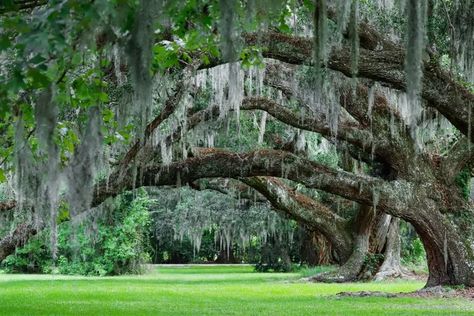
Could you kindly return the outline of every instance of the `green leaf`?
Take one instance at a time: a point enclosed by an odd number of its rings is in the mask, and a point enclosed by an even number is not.
[[[0,50],[4,50],[9,48],[11,46],[11,42],[7,35],[1,35],[0,38]]]
[[[157,67],[161,70],[165,70],[177,65],[178,63],[178,57],[175,50],[161,45],[156,45],[154,48],[154,61]]]
[[[107,93],[103,92],[100,92],[99,95],[99,101],[104,102],[102,103],[107,103],[109,101],[109,97]]]
[[[28,76],[32,81],[31,83],[34,88],[40,88],[48,86],[50,82],[49,78],[36,68],[29,68],[28,72]]]
[[[71,63],[74,65],[78,65],[82,63],[82,55],[78,53],[75,53],[72,58]]]
[[[112,110],[108,109],[104,109],[102,112],[103,117],[103,121],[107,123],[112,121],[114,118],[114,114]]]
[[[5,175],[4,170],[0,168],[0,183],[2,183],[6,182],[7,179]]]

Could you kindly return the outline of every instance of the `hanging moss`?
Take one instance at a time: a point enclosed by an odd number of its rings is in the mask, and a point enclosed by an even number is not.
[[[98,107],[92,107],[89,112],[89,119],[88,123],[84,128],[83,134],[81,138],[81,143],[77,147],[73,157],[66,171],[67,195],[72,217],[88,209],[92,201],[93,187],[96,171],[102,155],[102,148],[101,117]]]
[[[422,80],[423,72],[423,57],[425,41],[426,0],[407,0],[407,16],[406,57],[405,61],[406,83],[406,88],[411,116],[409,124],[411,125],[412,129],[416,126],[421,114],[417,109],[421,101]]]
[[[355,1],[342,0],[338,0],[337,3],[337,22],[340,34],[341,32],[342,34],[345,30],[349,21],[352,10],[352,6],[353,6]]]
[[[227,61],[235,61],[237,54],[236,17],[235,11],[236,11],[236,0],[219,0],[220,16],[219,24],[220,38],[221,47],[223,59]]]
[[[474,2],[471,0],[456,0],[452,2],[452,16],[453,14],[452,23],[454,24],[451,28],[451,38],[453,50],[452,55],[453,61],[456,61],[460,68],[464,76],[469,82],[474,83],[474,6]]]
[[[314,13],[313,28],[314,26],[313,43],[313,61],[317,71],[325,66],[327,59],[327,38],[328,34],[327,17],[327,11],[326,0],[317,0]]]
[[[154,26],[158,9],[158,1],[150,0],[141,0],[138,7],[128,46],[126,51],[130,75],[130,79],[134,92],[133,102],[134,108],[137,112],[139,121],[136,132],[140,137],[144,133],[146,125],[151,113],[152,103],[152,95],[153,79],[151,74],[153,54],[152,48],[154,43]]]
[[[159,190],[152,193],[160,203],[153,207],[154,229],[154,235],[159,239],[167,239],[171,233],[175,240],[182,242],[188,239],[193,246],[195,254],[198,255],[204,234],[211,231],[215,238],[216,245],[230,256],[230,250],[236,245],[243,248],[247,247],[254,238],[265,240],[270,236],[281,239],[283,235],[287,235],[290,231],[288,221],[282,218],[265,204],[259,203],[248,205],[245,201],[238,198],[238,191],[233,194],[236,198],[211,191],[194,191],[184,187],[179,191]]]
[[[358,0],[352,0],[351,6],[350,21],[350,28],[351,50],[351,71],[353,78],[357,78],[359,55],[359,36],[358,32],[359,14],[359,5]]]

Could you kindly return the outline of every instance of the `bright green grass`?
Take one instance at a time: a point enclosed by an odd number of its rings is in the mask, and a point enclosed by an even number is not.
[[[0,315],[240,315],[244,314],[249,315],[463,315],[474,314],[474,302],[460,299],[376,298],[345,298],[337,299],[333,295],[342,291],[376,290],[391,292],[412,291],[422,287],[424,283],[416,281],[385,283],[315,284],[299,282],[300,274],[254,273],[251,267],[192,267],[160,267],[145,275],[101,278],[39,275],[14,275],[0,274]]]

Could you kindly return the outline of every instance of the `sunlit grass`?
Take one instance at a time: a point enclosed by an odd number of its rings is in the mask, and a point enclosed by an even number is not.
[[[239,315],[244,314],[253,315],[466,315],[474,313],[474,302],[460,299],[380,298],[337,298],[333,295],[342,291],[358,291],[362,290],[396,292],[414,291],[422,287],[424,283],[417,281],[408,281],[387,283],[313,284],[300,282],[301,275],[296,273],[254,273],[251,267],[159,267],[146,275],[99,278],[90,277],[35,275],[14,275],[0,274],[0,315]]]

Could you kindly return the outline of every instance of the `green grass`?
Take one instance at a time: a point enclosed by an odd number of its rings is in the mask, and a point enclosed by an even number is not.
[[[301,277],[304,278],[313,276],[317,274],[327,272],[332,271],[336,268],[333,266],[317,266],[315,267],[305,267],[298,271]]]
[[[100,278],[96,277],[57,276],[43,275],[16,275],[0,274],[0,315],[240,315],[244,314],[249,315],[466,315],[474,313],[474,302],[458,299],[380,298],[334,298],[334,294],[343,291],[376,290],[391,292],[406,292],[421,288],[424,284],[418,281],[383,283],[313,284],[298,282],[300,274],[266,273],[254,273],[251,267],[193,267],[160,267],[145,275]]]

